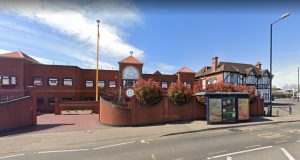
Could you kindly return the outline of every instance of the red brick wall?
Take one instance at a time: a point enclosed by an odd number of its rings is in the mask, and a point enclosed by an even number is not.
[[[201,106],[198,102],[197,104],[196,100],[194,96],[188,104],[180,106],[175,105],[170,102],[169,101],[167,96],[164,96],[161,102],[153,106],[140,104],[134,97],[132,100],[132,105],[126,109],[117,107],[113,107],[111,103],[105,101],[105,100],[101,99],[100,104],[100,115],[99,119],[101,123],[112,125],[131,125],[131,126],[148,124],[159,123],[174,121],[179,121],[200,119],[204,119],[206,114],[206,110],[204,106]]]
[[[129,108],[114,107],[114,105],[100,98],[100,105],[101,107],[99,117],[99,121],[104,124],[118,126],[130,126],[131,124],[131,109]]]
[[[31,97],[23,97],[25,98],[4,103],[0,103],[0,131],[15,129],[21,127],[29,126],[37,124],[36,123],[36,109],[34,105],[33,101]]]
[[[258,98],[251,104],[250,105],[250,116],[263,116],[264,114],[264,100],[260,98]]]
[[[4,93],[11,92],[19,92],[24,90],[24,68],[24,60],[15,58],[9,58],[1,57],[0,60],[0,75],[12,76],[16,76],[17,78],[17,85],[15,86],[0,86],[0,95],[2,91]]]

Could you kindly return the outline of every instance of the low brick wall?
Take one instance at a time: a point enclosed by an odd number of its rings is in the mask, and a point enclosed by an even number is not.
[[[99,114],[99,102],[93,101],[77,101],[59,102],[57,99],[55,102],[55,113],[56,115],[60,115],[62,110],[92,110],[94,114]]]
[[[100,99],[100,105],[101,107],[99,117],[99,121],[104,124],[118,126],[130,126],[131,124],[131,110],[130,108],[126,108],[116,105],[113,104],[101,98]]]
[[[206,111],[205,106],[201,106],[197,101],[194,96],[189,103],[185,105],[176,105],[169,101],[167,96],[164,96],[162,101],[157,104],[152,106],[148,105],[140,104],[134,97],[131,101],[130,107],[126,108],[115,105],[103,99],[100,100],[100,108],[101,106],[99,118],[100,122],[106,124],[110,125],[123,126],[132,126],[149,124],[170,122],[175,121],[181,121],[201,119],[205,119]]]
[[[264,114],[264,100],[260,98],[258,98],[251,104],[250,105],[250,116],[263,116]]]
[[[0,131],[10,130],[22,127],[30,126],[38,124],[37,123],[36,112],[36,108],[34,103],[32,97],[28,96],[6,102],[4,102],[0,103]]]

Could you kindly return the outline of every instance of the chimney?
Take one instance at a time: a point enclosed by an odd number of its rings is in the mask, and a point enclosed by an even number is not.
[[[257,62],[257,64],[255,66],[260,69],[261,69],[262,64],[259,62]]]
[[[218,57],[213,57],[212,60],[212,71],[215,71],[217,69],[218,63]]]

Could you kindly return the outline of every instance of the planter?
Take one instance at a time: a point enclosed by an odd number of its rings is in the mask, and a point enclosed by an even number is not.
[[[65,115],[82,115],[87,114],[91,114],[94,112],[91,110],[64,110],[60,112],[62,113],[60,114]]]

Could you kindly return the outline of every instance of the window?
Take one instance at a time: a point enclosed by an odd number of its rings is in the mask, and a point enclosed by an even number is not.
[[[73,79],[71,78],[64,78],[63,81],[63,85],[66,86],[73,86]]]
[[[116,87],[116,81],[109,81],[109,88],[112,88]]]
[[[2,76],[2,85],[10,85],[10,83],[9,76]]]
[[[246,84],[255,84],[256,82],[256,77],[251,75],[250,75],[246,77]]]
[[[99,81],[98,82],[98,87],[100,88],[104,88],[105,86],[105,81],[101,80]]]
[[[169,88],[168,87],[168,82],[164,81],[160,83],[162,84],[161,85],[163,89]]]
[[[11,76],[10,79],[10,84],[12,85],[16,85],[17,83],[17,81],[16,76]]]
[[[44,99],[42,98],[37,98],[37,105],[43,105],[44,103]]]
[[[48,84],[50,85],[48,86],[57,86],[58,84],[58,78],[49,78]]]
[[[205,90],[206,88],[206,80],[204,78],[202,81],[202,89]]]
[[[55,105],[55,98],[53,97],[49,98],[48,101],[49,105]]]
[[[184,82],[184,85],[189,89],[191,89],[192,85],[191,87],[191,82]]]
[[[60,99],[64,102],[65,101],[73,101],[73,98],[71,97],[64,97]]]
[[[41,78],[35,77],[37,78],[33,78],[33,85],[36,86],[42,86],[43,84],[43,78]]]
[[[86,80],[85,82],[85,86],[88,87],[93,87],[93,81],[89,80]]]

